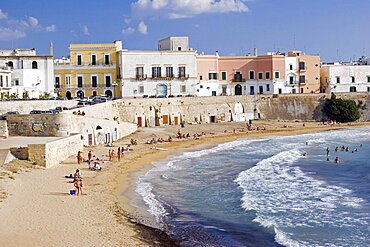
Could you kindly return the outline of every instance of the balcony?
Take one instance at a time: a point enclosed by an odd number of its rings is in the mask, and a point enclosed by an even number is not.
[[[137,76],[136,74],[135,80],[140,80],[138,81],[146,80],[147,79],[147,75],[146,74],[144,75],[138,74]]]
[[[152,75],[151,79],[154,80],[173,80],[175,78],[174,75],[158,76]]]
[[[91,84],[89,85],[82,85],[82,87],[75,86],[65,87],[65,85],[61,85],[61,87],[59,88],[55,88],[55,91],[72,90],[89,90],[106,89],[113,89],[114,87],[115,86],[111,84],[109,85],[103,84],[99,84],[96,86],[92,86]]]
[[[240,79],[233,79],[230,81],[235,82],[246,82],[246,79],[242,79],[244,78]]]
[[[178,77],[179,80],[188,80],[189,78],[189,74],[184,75],[186,74],[179,74]]]

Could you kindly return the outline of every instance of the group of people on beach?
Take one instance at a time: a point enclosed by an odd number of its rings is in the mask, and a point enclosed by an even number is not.
[[[179,139],[191,138],[191,137],[190,133],[184,134],[186,133],[181,133],[181,130],[180,129],[177,131],[176,138]],[[194,133],[193,136],[194,139],[199,139],[199,137],[204,136],[207,134],[204,132],[200,132],[202,133]]]
[[[79,169],[76,169],[75,173],[72,175],[71,173],[69,176],[65,176],[66,178],[73,179],[73,180],[68,183],[73,183],[75,190],[73,194],[78,195],[82,195],[82,190],[83,184],[81,175]],[[72,192],[71,193],[72,195]]]

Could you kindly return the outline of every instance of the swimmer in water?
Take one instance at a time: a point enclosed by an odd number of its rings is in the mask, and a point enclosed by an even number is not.
[[[339,164],[340,162],[340,161],[338,157],[336,157],[334,161],[335,161],[336,164]]]

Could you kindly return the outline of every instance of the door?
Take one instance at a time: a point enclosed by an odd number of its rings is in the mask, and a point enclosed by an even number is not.
[[[142,127],[142,117],[137,117],[137,121],[138,127]]]
[[[168,115],[163,115],[163,125],[168,125],[169,123]]]
[[[263,94],[263,86],[259,86],[259,94]]]
[[[223,121],[221,122],[225,121],[225,113],[221,113],[220,116],[220,121]]]
[[[227,86],[222,86],[222,95],[225,96],[227,95]]]
[[[216,121],[216,117],[214,116],[210,116],[210,123],[215,123]]]
[[[162,85],[158,85],[157,88],[157,97],[166,97],[167,95],[167,86],[164,84],[160,84]]]
[[[242,95],[242,86],[239,84],[238,83],[235,87],[235,95]]]
[[[91,146],[93,145],[93,135],[92,134],[88,134],[88,145]]]
[[[255,94],[254,90],[254,86],[250,86],[250,95],[254,95]]]
[[[180,124],[178,122],[178,116],[175,116],[174,119],[174,124],[176,125]]]

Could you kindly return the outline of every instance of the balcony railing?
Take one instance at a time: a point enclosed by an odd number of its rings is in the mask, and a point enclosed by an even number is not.
[[[173,80],[175,78],[174,75],[158,76],[152,75],[151,79],[154,80]]]
[[[233,79],[230,81],[235,82],[246,82],[246,79]]]
[[[91,84],[89,85],[82,85],[82,87],[76,86],[70,86],[68,87],[64,85],[60,85],[60,88],[55,88],[56,91],[69,90],[86,90],[93,89],[91,90],[98,89],[111,89],[115,87],[111,84],[109,85],[103,84],[99,84],[96,86],[92,86]]]
[[[138,80],[146,80],[147,79],[147,75],[146,74],[144,75],[136,75],[135,79]]]
[[[179,74],[178,77],[179,80],[188,80],[189,78],[189,74]]]

